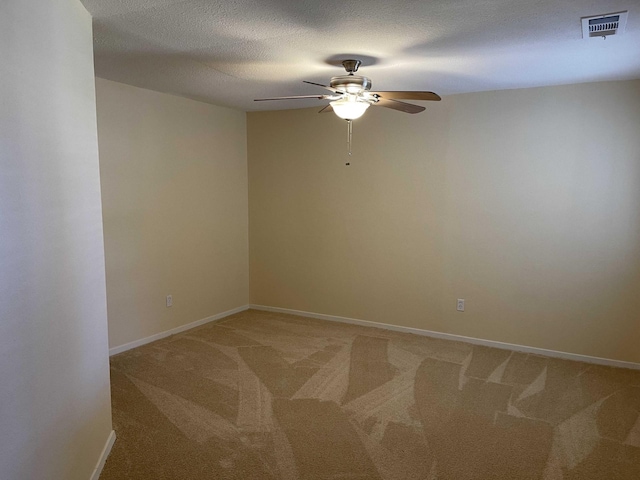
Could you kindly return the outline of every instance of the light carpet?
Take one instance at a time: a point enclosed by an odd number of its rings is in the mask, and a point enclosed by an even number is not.
[[[117,439],[100,478],[160,480],[223,479],[344,480],[348,479],[429,480],[511,479],[576,480],[640,480],[640,371],[611,368],[378,329],[250,310],[112,357],[111,364],[113,418]]]

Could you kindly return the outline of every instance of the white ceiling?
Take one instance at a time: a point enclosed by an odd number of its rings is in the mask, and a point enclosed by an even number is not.
[[[82,0],[94,19],[96,74],[102,78],[236,108],[252,110],[322,106],[325,102],[314,100],[253,102],[254,98],[288,95],[325,93],[322,89],[301,83],[306,80],[327,84],[331,76],[344,74],[342,67],[333,66],[337,60],[354,57],[364,60],[359,73],[372,78],[373,90],[428,90],[446,94],[608,80],[640,78],[640,0],[415,0],[401,2],[362,0]],[[580,17],[629,10],[626,33],[605,39],[582,39]]]

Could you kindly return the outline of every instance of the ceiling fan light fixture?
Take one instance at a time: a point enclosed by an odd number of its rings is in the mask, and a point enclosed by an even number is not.
[[[363,115],[370,105],[368,102],[359,100],[353,97],[341,99],[330,102],[336,115],[341,118],[347,120],[354,120],[361,117]]]
[[[320,87],[331,92],[331,94],[317,95],[302,95],[257,99],[255,101],[313,98],[330,101],[330,104],[321,109],[319,113],[333,111],[340,118],[347,120],[347,144],[349,157],[351,155],[352,121],[361,117],[371,104],[411,114],[415,114],[424,111],[426,107],[400,101],[399,99],[406,99],[434,101],[441,100],[440,96],[432,92],[422,91],[371,91],[371,80],[365,76],[354,75],[361,63],[359,60],[346,60],[342,63],[348,75],[332,77],[329,85],[325,85],[308,81],[303,82]]]

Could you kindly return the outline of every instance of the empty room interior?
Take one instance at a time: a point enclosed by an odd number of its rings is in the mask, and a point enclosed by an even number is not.
[[[2,0],[0,14],[0,478],[4,480],[184,480],[207,479],[328,480],[638,480],[640,476],[640,0],[445,1],[143,0]]]

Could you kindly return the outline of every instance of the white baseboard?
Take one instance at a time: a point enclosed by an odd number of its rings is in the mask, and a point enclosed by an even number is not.
[[[289,309],[285,308],[251,304],[250,309],[289,314],[318,319],[384,329],[448,340],[457,341],[473,344],[546,356],[601,365],[640,370],[640,363],[629,362],[558,351],[501,342],[433,331],[416,328],[394,325],[370,321]]]
[[[112,430],[109,435],[100,456],[96,466],[89,480],[99,480],[100,475],[104,467],[106,461],[114,444],[116,439],[116,435],[114,430]]]
[[[205,324],[219,320],[236,313],[244,311],[250,308],[248,304],[240,307],[230,310],[196,321],[162,332],[128,343],[119,346],[113,347],[109,349],[109,355],[112,356],[123,352],[161,339]]]

